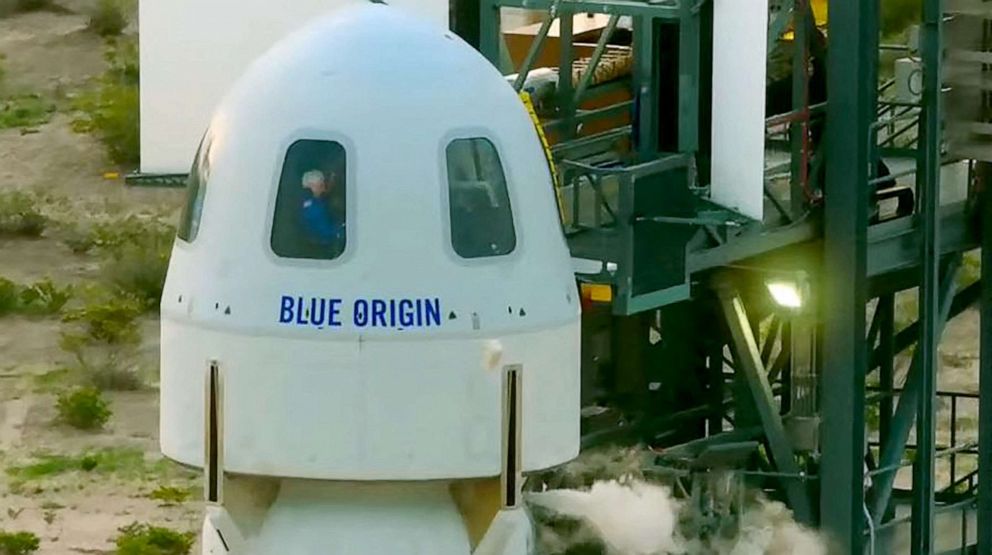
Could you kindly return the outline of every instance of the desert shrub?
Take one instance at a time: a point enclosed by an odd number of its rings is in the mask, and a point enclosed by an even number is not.
[[[0,236],[10,236],[35,238],[41,236],[47,226],[48,220],[39,210],[37,199],[28,193],[17,190],[0,192]]]
[[[23,288],[20,292],[20,302],[22,309],[25,313],[48,315],[59,313],[72,297],[73,289],[71,285],[63,286],[58,286],[49,279],[45,279]]]
[[[70,336],[63,336],[62,346],[65,351],[73,356],[73,362],[64,369],[66,373],[74,376],[84,384],[105,391],[136,391],[144,387],[137,356],[130,346],[119,347],[111,350],[91,345],[86,341]]]
[[[20,532],[12,532],[0,531],[0,555],[27,555],[38,550],[40,546],[40,539],[33,533],[24,531]]]
[[[76,107],[80,114],[72,126],[78,132],[92,132],[103,142],[112,160],[118,164],[133,165],[138,164],[140,152],[139,114],[140,110],[138,84],[139,78],[137,40],[133,37],[121,37],[111,43],[106,56],[110,67],[100,79],[94,89],[81,95],[78,100]]]
[[[129,296],[112,295],[90,300],[86,305],[67,312],[63,318],[63,322],[79,324],[82,333],[63,333],[62,348],[69,351],[74,344],[99,343],[112,345],[136,343],[139,338],[136,321],[143,311],[143,306],[141,302]]]
[[[0,278],[0,316],[8,315],[16,312],[20,305],[20,289],[17,284],[5,278]]]
[[[49,9],[53,7],[53,0],[15,0],[17,11],[35,11]]]
[[[107,422],[112,414],[108,404],[98,389],[90,387],[83,387],[64,393],[58,397],[57,406],[60,419],[67,424],[75,428],[85,430],[99,429]]]
[[[145,311],[156,310],[159,306],[169,262],[173,240],[173,235],[163,236],[150,236],[139,242],[125,244],[112,255],[103,269],[107,278],[121,293],[137,300]]]
[[[175,505],[180,504],[188,500],[192,493],[191,489],[188,487],[164,486],[160,486],[149,494],[149,498],[161,501],[165,505]]]
[[[133,215],[119,220],[94,223],[87,229],[74,231],[64,241],[69,248],[80,254],[96,250],[105,257],[103,270],[105,281],[113,286],[118,293],[140,301],[144,310],[156,310],[159,304],[175,234],[175,227],[157,218],[145,218]]]
[[[187,555],[194,544],[194,534],[190,532],[181,532],[171,529],[137,522],[120,529],[119,534],[115,540],[118,555]]]
[[[0,129],[15,128],[28,128],[47,123],[56,109],[55,105],[37,94],[21,94],[0,100]]]
[[[106,37],[117,36],[121,34],[128,24],[128,17],[125,4],[120,0],[99,0],[96,6],[93,10],[90,16],[89,25],[89,29],[101,36]]]
[[[28,286],[23,286],[4,278],[0,278],[0,316],[12,314],[46,315],[58,313],[73,295],[71,286],[60,287],[54,284],[49,278]]]

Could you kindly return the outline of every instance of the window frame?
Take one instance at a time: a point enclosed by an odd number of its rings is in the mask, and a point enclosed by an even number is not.
[[[266,208],[266,215],[260,239],[265,255],[273,264],[286,267],[307,268],[326,268],[338,266],[347,262],[354,257],[359,240],[357,235],[354,214],[356,214],[358,193],[357,188],[349,185],[355,183],[357,157],[353,142],[347,136],[337,132],[306,128],[289,134],[285,140],[279,142],[274,156],[272,174],[269,179],[269,196]],[[332,142],[341,146],[344,152],[345,168],[344,174],[345,198],[345,232],[346,236],[344,248],[337,257],[330,259],[315,259],[286,257],[275,252],[272,243],[272,235],[274,230],[276,206],[282,183],[282,176],[289,150],[292,146],[301,141]]]
[[[193,245],[198,237],[203,224],[203,217],[207,201],[208,185],[210,177],[213,172],[212,164],[208,159],[208,167],[205,178],[198,181],[196,196],[201,198],[199,211],[195,216],[187,213],[192,211],[192,204],[194,200],[190,198],[191,193],[189,180],[193,178],[194,173],[201,174],[201,164],[203,160],[211,157],[215,141],[212,132],[209,128],[204,134],[197,149],[187,180],[187,184],[185,188],[185,196],[179,224],[176,230],[176,238],[178,243],[182,245]],[[183,237],[183,227],[187,228],[187,237]]]
[[[461,265],[476,266],[499,264],[516,259],[525,247],[525,240],[516,207],[520,205],[516,193],[516,189],[512,184],[516,181],[506,162],[504,144],[491,129],[484,127],[468,127],[452,130],[441,138],[438,158],[441,181],[440,194],[440,214],[442,222],[444,249],[448,256]],[[504,179],[514,237],[514,247],[507,253],[503,254],[475,257],[465,257],[458,253],[454,248],[451,212],[451,184],[448,169],[447,149],[454,141],[479,139],[488,141],[495,150]]]

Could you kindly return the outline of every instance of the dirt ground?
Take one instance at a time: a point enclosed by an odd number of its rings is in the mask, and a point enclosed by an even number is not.
[[[114,414],[103,431],[86,433],[56,423],[55,397],[61,386],[54,372],[68,361],[58,342],[62,325],[58,317],[18,317],[0,317],[0,530],[34,532],[42,539],[40,554],[111,553],[118,528],[137,521],[184,530],[199,529],[198,476],[163,460],[158,451],[158,394],[154,375],[145,390],[107,393]],[[0,61],[5,71],[0,87],[0,94],[38,93],[61,107],[50,122],[25,133],[18,129],[0,130],[0,190],[21,189],[43,193],[47,198],[46,210],[55,220],[77,220],[139,212],[169,213],[179,205],[181,192],[127,188],[120,178],[106,178],[105,173],[129,171],[110,164],[103,148],[92,136],[76,134],[71,128],[72,117],[63,110],[77,92],[105,69],[103,40],[87,29],[87,11],[96,1],[60,0],[55,9],[0,18]],[[51,226],[41,239],[0,239],[0,276],[24,284],[48,277],[57,283],[80,283],[94,278],[100,267],[95,256],[75,254],[57,238],[58,229]],[[76,456],[84,452],[106,452],[107,462],[88,472],[77,468],[33,478],[18,469],[53,455]],[[158,324],[151,316],[142,322],[140,353],[157,372]],[[189,492],[189,501],[151,499],[150,493],[164,485]]]

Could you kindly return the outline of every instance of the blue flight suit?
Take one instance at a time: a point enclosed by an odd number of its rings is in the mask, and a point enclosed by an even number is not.
[[[302,206],[302,223],[308,238],[313,242],[323,246],[334,245],[342,236],[342,227],[335,219],[326,196],[322,197],[315,197],[310,191],[306,191]]]

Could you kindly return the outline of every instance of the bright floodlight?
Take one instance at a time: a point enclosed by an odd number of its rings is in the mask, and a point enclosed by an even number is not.
[[[803,301],[799,288],[796,283],[784,281],[767,282],[767,287],[773,299],[782,307],[792,309],[798,309],[802,307]]]

